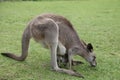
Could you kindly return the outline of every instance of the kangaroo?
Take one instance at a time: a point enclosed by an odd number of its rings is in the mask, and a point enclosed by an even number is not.
[[[83,79],[83,75],[74,71],[71,69],[72,65],[72,58],[74,55],[78,55],[82,57],[88,62],[90,63],[90,65],[95,67],[97,65],[96,60],[96,59],[95,55],[93,51],[93,47],[91,43],[87,44],[81,40],[79,38],[73,26],[70,21],[63,17],[63,16],[52,14],[42,14],[38,16],[30,21],[27,26],[23,33],[22,38],[22,52],[21,56],[17,56],[11,53],[0,53],[4,56],[14,59],[18,61],[24,61],[26,58],[28,54],[29,43],[31,38],[33,38],[36,42],[40,43],[41,42],[45,48],[46,48],[50,49],[51,53],[51,64],[52,70],[59,72],[68,74],[73,76],[82,77]],[[60,68],[58,65],[57,59],[57,55],[67,55],[68,56],[63,58],[68,59],[69,67],[69,69]]]

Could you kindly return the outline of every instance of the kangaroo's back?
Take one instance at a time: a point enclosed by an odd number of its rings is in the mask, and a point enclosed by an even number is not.
[[[73,27],[73,26],[70,21],[63,17],[63,16],[52,14],[44,14],[40,15],[40,17],[43,16],[41,17],[48,18],[49,18],[55,21],[59,28],[59,39],[63,45],[67,48],[71,47],[73,44],[78,44],[79,40],[79,38],[74,28]]]

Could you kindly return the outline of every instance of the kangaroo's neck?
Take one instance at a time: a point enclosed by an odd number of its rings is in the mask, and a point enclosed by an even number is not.
[[[72,26],[66,25],[68,24],[64,24],[60,23],[62,24],[58,24],[59,26],[59,30],[60,28],[59,33],[59,39],[63,44],[66,48],[69,48],[73,46],[79,46],[79,44],[81,44],[79,37],[77,34],[77,33]]]
[[[68,35],[69,37],[67,41],[69,42],[69,47],[75,46],[79,46],[80,42],[80,39],[75,30],[74,30],[70,31],[70,33]]]

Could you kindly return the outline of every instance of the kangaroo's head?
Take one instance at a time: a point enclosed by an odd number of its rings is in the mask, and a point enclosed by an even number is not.
[[[89,62],[92,67],[96,67],[97,66],[96,57],[94,53],[92,44],[90,43],[87,44],[82,41],[82,45],[78,47],[74,48],[75,54],[76,52],[78,56],[79,55],[83,57],[87,62]]]
[[[86,50],[85,53],[82,54],[83,56],[86,60],[87,61],[89,62],[92,67],[96,67],[97,63],[96,61],[96,57],[94,53],[92,44],[90,43],[89,42],[86,46]]]

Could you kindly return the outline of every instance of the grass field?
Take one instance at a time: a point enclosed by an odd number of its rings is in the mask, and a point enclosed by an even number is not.
[[[93,44],[95,53],[96,53],[97,58],[97,62],[98,64],[96,68],[91,68],[87,62],[81,58],[77,56],[78,57],[74,57],[78,60],[82,60],[85,64],[79,65],[74,67],[74,69],[83,74],[85,78],[86,79],[82,79],[77,77],[70,76],[66,74],[57,73],[50,70],[50,57],[49,50],[47,50],[43,48],[33,40],[31,40],[29,51],[29,55],[25,61],[24,62],[20,62],[12,60],[13,59],[6,58],[0,55],[0,80],[120,80],[120,1],[118,0],[80,0],[78,1],[53,1],[29,2],[0,2],[0,53],[3,52],[12,52],[16,54],[16,55],[20,55],[21,51],[21,36],[26,25],[32,18],[42,13],[53,13],[62,15],[69,19],[73,24],[80,38],[87,42],[91,42]]]

